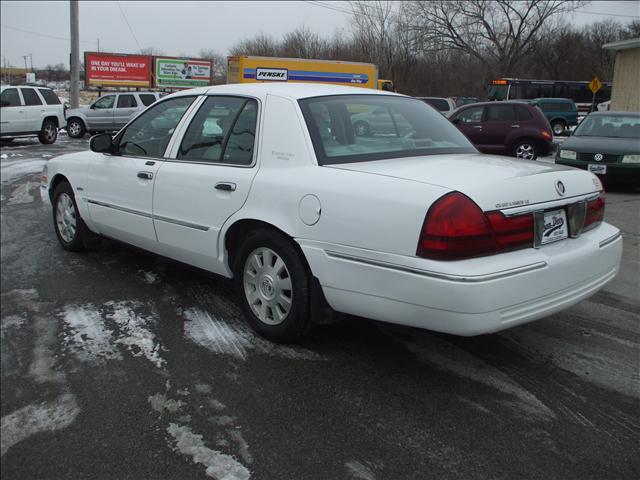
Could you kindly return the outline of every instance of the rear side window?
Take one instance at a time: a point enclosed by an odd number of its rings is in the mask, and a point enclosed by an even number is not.
[[[21,101],[16,88],[9,88],[2,91],[0,101],[1,107],[10,107],[21,106]]]
[[[45,101],[48,105],[57,105],[61,104],[61,102],[56,94],[52,90],[48,89],[38,89]]]
[[[547,103],[543,103],[540,105],[542,110],[545,112],[568,112],[573,111],[572,105],[568,103],[564,102],[551,102]]]
[[[132,108],[137,107],[137,103],[134,96],[132,95],[119,95],[117,103],[117,108]]]
[[[152,104],[156,101],[156,98],[154,94],[139,94],[139,97],[142,102],[145,106],[148,106]]]
[[[493,105],[488,107],[487,121],[511,121],[515,120],[515,114],[514,109],[512,105],[499,105],[493,106]]]
[[[253,100],[248,100],[243,108],[234,125],[228,138],[226,147],[223,154],[223,163],[242,165],[248,165],[252,163],[255,140],[256,127],[258,107],[257,101]]]
[[[42,102],[36,92],[33,88],[20,88],[21,92],[25,102],[25,105],[28,106],[42,105]]]
[[[443,99],[423,99],[424,102],[432,106],[437,110],[442,112],[443,111],[447,111],[451,108],[450,107],[447,101]]]
[[[529,110],[524,107],[517,106],[516,109],[517,120],[521,121],[525,121],[532,120],[533,116]]]

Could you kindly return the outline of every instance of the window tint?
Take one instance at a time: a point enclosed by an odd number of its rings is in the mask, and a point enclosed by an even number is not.
[[[521,106],[517,106],[516,109],[517,120],[522,121],[524,121],[533,120],[533,116],[531,112],[526,108]]]
[[[226,143],[228,135],[240,111],[247,100],[239,97],[230,97],[210,96],[202,105],[193,119],[185,134],[178,153],[178,158],[185,160],[193,160],[217,163],[222,161],[222,153]]]
[[[2,91],[0,102],[2,107],[8,107],[19,106],[21,105],[21,101],[16,88],[9,88]]]
[[[474,107],[466,109],[460,113],[457,117],[461,123],[466,123],[481,122],[483,114],[484,108],[485,107],[480,106]]]
[[[476,151],[464,135],[443,116],[420,100],[408,98],[373,94],[375,95],[343,95],[327,96],[304,99],[299,101],[313,144],[320,165],[370,161],[445,153],[470,153]],[[377,114],[373,112],[381,110],[387,113]]]
[[[195,97],[178,97],[153,105],[127,127],[118,140],[118,152],[123,155],[140,156],[146,156],[159,158],[163,156],[170,139],[177,125]]]
[[[38,89],[45,101],[48,105],[57,105],[61,104],[61,102],[57,95],[56,96],[55,92],[49,89]]]
[[[541,102],[540,106],[543,112],[569,112],[573,110],[571,104],[563,102]]]
[[[248,100],[245,105],[232,128],[223,156],[223,162],[232,164],[247,165],[251,164],[253,157],[258,107],[257,101],[253,100]]]
[[[530,99],[537,98],[541,96],[539,93],[539,85],[535,84],[527,84],[529,85],[524,84],[526,85],[521,85],[522,92],[520,98],[526,99]]]
[[[94,108],[99,109],[106,109],[113,108],[115,100],[115,95],[109,95],[101,98],[97,100],[94,104]]]
[[[133,108],[137,107],[137,103],[134,96],[132,95],[122,95],[122,94],[118,96],[117,107],[118,108]]]
[[[554,95],[554,89],[553,84],[541,84],[543,85],[539,85],[539,96],[542,98],[546,98],[553,97]]]
[[[20,88],[26,106],[42,105],[42,102],[36,92],[33,88]]]
[[[449,111],[450,107],[447,101],[443,99],[423,99],[424,102],[432,106],[437,110],[442,112],[443,111]]]
[[[515,118],[515,114],[514,109],[512,105],[493,105],[488,107],[487,121],[513,121]]]
[[[156,99],[155,95],[151,94],[139,94],[140,99],[145,106],[149,106],[150,105],[156,101]]]

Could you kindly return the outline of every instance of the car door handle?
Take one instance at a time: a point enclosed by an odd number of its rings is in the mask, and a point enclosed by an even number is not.
[[[480,130],[484,127],[480,126],[473,126],[473,128],[477,129],[481,129]]]
[[[520,128],[520,125],[515,124],[510,126],[513,128]]]
[[[215,185],[216,189],[224,191],[228,191],[232,192],[236,190],[236,184],[231,182],[220,182]]]
[[[137,173],[137,177],[143,179],[149,180],[153,179],[153,173],[151,172],[145,171],[141,171]]]

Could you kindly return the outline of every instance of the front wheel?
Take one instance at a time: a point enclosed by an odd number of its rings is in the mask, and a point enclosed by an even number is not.
[[[52,144],[56,141],[58,132],[56,124],[53,120],[48,119],[43,122],[41,130],[38,136],[39,140],[42,144]]]
[[[244,315],[251,327],[264,337],[275,342],[287,342],[303,336],[310,326],[309,303],[310,280],[308,271],[302,254],[292,245],[291,241],[279,233],[269,230],[258,230],[250,233],[237,252],[234,271],[236,289]]]
[[[67,128],[67,132],[70,137],[75,138],[81,138],[85,135],[86,131],[85,125],[82,120],[75,118],[68,121]]]
[[[518,158],[526,160],[536,160],[538,155],[537,148],[535,142],[528,140],[523,140],[516,144],[513,150],[513,155]]]
[[[53,203],[53,217],[55,232],[62,247],[67,250],[72,251],[80,251],[84,249],[81,231],[83,224],[79,214],[71,186],[67,182],[62,182],[56,188],[54,192]]]

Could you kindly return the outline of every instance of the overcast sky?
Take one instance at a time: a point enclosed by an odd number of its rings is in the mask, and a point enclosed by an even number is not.
[[[101,52],[136,53],[141,48],[154,47],[169,55],[196,55],[202,48],[212,48],[225,55],[236,42],[262,32],[278,37],[302,24],[324,36],[331,36],[336,29],[350,30],[351,16],[340,10],[349,11],[349,2],[260,1],[256,2],[190,2],[80,1],[80,51],[96,51],[98,38]],[[33,63],[36,68],[49,64],[69,63],[69,1],[13,1],[2,0],[0,4],[1,36],[0,52],[10,66],[24,67],[23,55],[33,54]],[[606,18],[612,18],[625,22],[640,17],[640,1],[594,1],[573,14],[572,22],[583,24]]]

